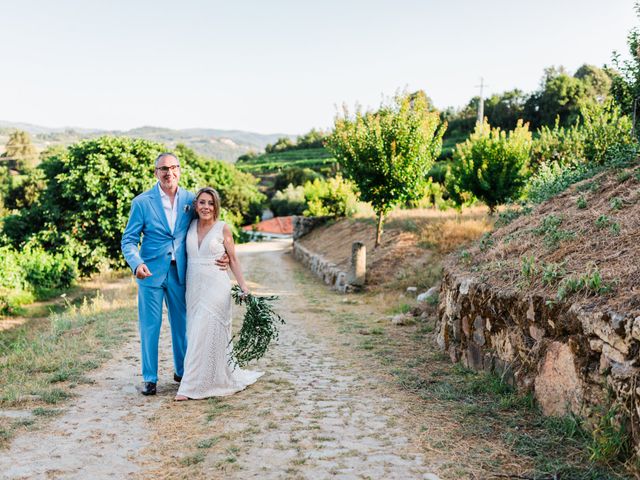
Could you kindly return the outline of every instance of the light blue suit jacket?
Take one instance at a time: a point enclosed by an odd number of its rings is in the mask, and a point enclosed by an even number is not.
[[[153,188],[139,195],[133,200],[127,225],[121,240],[121,249],[128,264],[134,273],[140,264],[145,263],[153,275],[143,280],[137,279],[139,286],[160,287],[164,281],[170,267],[172,249],[175,253],[179,282],[184,285],[186,273],[186,235],[193,216],[193,202],[194,194],[179,187],[176,224],[173,233],[170,229],[164,212],[158,184]]]

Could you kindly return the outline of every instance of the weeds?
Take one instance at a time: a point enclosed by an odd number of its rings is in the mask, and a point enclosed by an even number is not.
[[[597,218],[595,222],[595,226],[599,229],[603,229],[607,227],[608,227],[611,222],[611,218],[606,215],[602,214]]]
[[[591,271],[578,277],[573,276],[565,278],[560,284],[557,294],[557,300],[563,300],[575,293],[581,292],[585,292],[588,294],[601,295],[606,294],[612,291],[613,285],[604,281],[597,267]]]
[[[532,211],[532,207],[528,205],[524,205],[517,208],[509,208],[499,213],[495,225],[498,228],[509,224],[516,219],[522,216],[527,215]]]
[[[577,199],[576,204],[578,209],[583,209],[587,208],[587,202],[585,198],[582,195]]]
[[[630,178],[631,178],[632,174],[630,171],[622,171],[618,173],[617,178],[618,182],[622,183]]]
[[[543,266],[542,275],[542,281],[544,285],[552,285],[558,282],[566,273],[564,266],[564,262],[560,263],[548,263]]]
[[[522,257],[521,262],[521,274],[527,281],[531,282],[536,274],[537,274],[538,270],[535,264],[535,258],[532,254],[531,256],[526,256]]]
[[[491,233],[489,232],[485,232],[481,238],[479,242],[480,250],[484,251],[490,248],[494,243],[493,239],[491,237]]]
[[[560,242],[566,239],[572,238],[576,235],[572,231],[566,230],[562,230],[558,227],[564,222],[562,217],[554,214],[548,214],[542,221],[539,227],[534,229],[533,233],[544,237],[543,241],[546,247],[550,249],[556,248]]]
[[[623,206],[623,200],[618,197],[615,197],[611,198],[609,203],[611,210],[620,210]]]
[[[591,461],[601,462],[605,463],[617,460],[624,461],[629,457],[632,451],[630,436],[626,429],[626,418],[620,415],[616,407],[612,407],[601,415],[598,423],[595,427],[592,433],[592,441],[589,447],[590,457]]]

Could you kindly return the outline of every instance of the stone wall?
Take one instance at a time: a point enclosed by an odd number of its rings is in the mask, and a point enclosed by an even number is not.
[[[640,386],[636,386],[639,377],[638,354],[640,350],[640,317],[632,318],[619,312],[590,310],[573,305],[547,302],[545,298],[530,296],[517,291],[497,291],[485,283],[479,283],[473,277],[445,270],[440,295],[437,335],[438,345],[449,353],[452,361],[460,362],[473,369],[497,372],[520,389],[533,392],[544,414],[560,416],[570,412],[584,417],[596,419],[613,401],[623,411],[639,446]],[[613,391],[613,399],[608,398],[607,390]]]
[[[353,287],[347,283],[348,273],[341,270],[333,263],[329,261],[320,255],[313,252],[303,246],[298,242],[294,241],[293,248],[294,257],[307,267],[314,273],[323,280],[323,282],[341,292],[353,291]]]

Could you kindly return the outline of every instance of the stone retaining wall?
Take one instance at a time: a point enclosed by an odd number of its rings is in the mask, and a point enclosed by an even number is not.
[[[299,243],[294,241],[293,248],[294,257],[307,267],[327,284],[341,292],[346,292],[352,290],[352,286],[347,283],[347,273],[339,269],[336,264],[329,261],[320,255],[311,251]]]
[[[640,349],[640,317],[633,318],[617,312],[589,310],[572,305],[547,302],[545,298],[525,295],[519,292],[498,291],[469,277],[445,270],[441,289],[437,330],[437,340],[440,347],[447,351],[452,360],[477,370],[495,371],[523,390],[532,391],[543,412],[547,415],[563,415],[570,412],[584,417],[596,419],[613,402],[630,423],[636,445],[640,445],[640,394],[638,356]],[[613,392],[613,399],[608,398],[608,390]]]

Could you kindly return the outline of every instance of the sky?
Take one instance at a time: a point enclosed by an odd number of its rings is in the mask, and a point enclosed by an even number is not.
[[[396,92],[423,89],[439,108],[464,106],[478,91],[481,76],[485,79],[485,96],[515,88],[528,92],[537,89],[545,67],[563,65],[572,73],[582,64],[610,65],[614,49],[627,56],[626,38],[629,30],[640,23],[633,8],[634,0],[379,0],[225,0],[109,0],[0,0],[0,120],[29,123],[51,127],[79,127],[123,130],[148,125],[178,129],[200,127],[270,133],[302,134],[313,128],[329,129],[340,106],[375,108]]]

